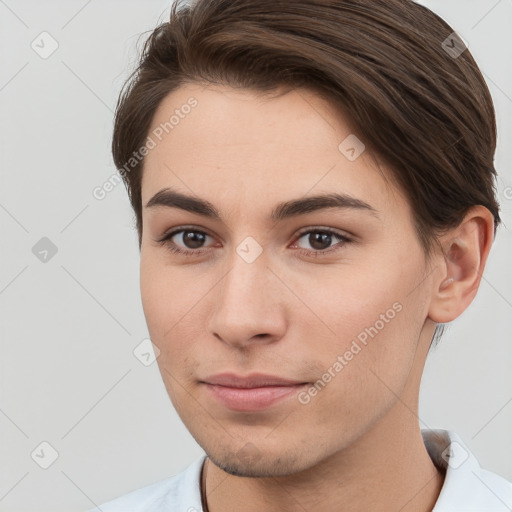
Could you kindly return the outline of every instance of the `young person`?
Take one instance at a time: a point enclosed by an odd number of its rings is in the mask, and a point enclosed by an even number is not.
[[[451,27],[428,9],[409,0],[198,0],[192,4],[174,3],[169,21],[157,27],[147,40],[139,66],[120,95],[115,121],[112,155],[127,187],[136,218],[141,256],[141,295],[151,340],[158,349],[158,365],[170,399],[187,428],[207,454],[179,474],[100,505],[102,511],[252,512],[377,510],[384,512],[506,511],[512,508],[512,484],[481,467],[460,438],[452,431],[419,429],[418,398],[421,376],[431,343],[439,339],[441,327],[463,313],[476,295],[500,218],[494,185],[495,118],[491,97],[475,61]]]

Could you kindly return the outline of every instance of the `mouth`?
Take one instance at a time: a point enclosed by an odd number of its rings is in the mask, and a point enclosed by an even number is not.
[[[210,376],[200,381],[214,400],[230,410],[242,412],[261,411],[294,395],[310,383],[302,381],[288,379],[266,374],[253,374],[246,376],[240,376],[230,373],[224,373]]]

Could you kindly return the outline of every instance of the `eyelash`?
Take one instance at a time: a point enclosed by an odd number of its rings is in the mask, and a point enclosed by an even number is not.
[[[316,250],[297,249],[300,254],[315,257],[327,255],[342,249],[347,244],[352,242],[352,240],[346,236],[327,228],[317,228],[300,232],[295,240],[297,241],[305,235],[312,233],[327,233],[339,239],[342,243],[341,247],[337,244],[334,249]],[[170,242],[170,239],[177,234],[187,231],[209,236],[207,232],[190,228],[181,228],[172,231],[156,241],[173,253],[188,256],[199,256],[208,251],[208,249],[199,249],[193,250],[179,248],[174,242]]]

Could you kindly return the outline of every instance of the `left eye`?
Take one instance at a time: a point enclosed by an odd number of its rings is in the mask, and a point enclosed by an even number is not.
[[[306,252],[321,253],[331,252],[332,249],[324,246],[330,246],[333,238],[337,238],[342,245],[351,241],[349,238],[341,234],[328,229],[316,229],[304,232],[298,239],[299,240],[307,236],[307,241],[314,250]]]
[[[208,237],[213,238],[205,232],[193,229],[182,229],[184,228],[170,232],[156,242],[163,245],[172,252],[180,254],[193,256],[202,254],[209,249],[202,246]],[[347,236],[329,229],[311,229],[308,231],[302,232],[295,243],[307,237],[307,241],[313,249],[304,249],[302,245],[298,245],[300,253],[317,256],[335,251],[351,241]],[[182,247],[172,240],[176,236],[181,234],[182,243],[186,247]],[[338,244],[330,248],[333,238],[338,239]]]

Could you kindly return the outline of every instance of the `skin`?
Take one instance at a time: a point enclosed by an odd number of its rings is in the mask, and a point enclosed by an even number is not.
[[[146,157],[142,185],[142,204],[166,187],[210,201],[221,213],[222,222],[168,207],[144,208],[140,276],[143,308],[151,338],[161,352],[157,360],[169,397],[188,430],[209,456],[206,483],[209,512],[334,510],[429,511],[435,505],[444,477],[434,466],[423,444],[418,415],[418,395],[422,372],[436,323],[452,321],[468,307],[477,291],[493,237],[492,214],[480,205],[471,209],[460,225],[441,238],[442,248],[428,261],[414,229],[412,211],[404,194],[386,179],[390,173],[366,151],[350,162],[337,147],[353,130],[343,113],[307,89],[297,89],[275,98],[222,86],[186,84],[166,97],[155,114],[150,132],[164,122],[193,95],[199,103]],[[258,371],[314,384],[346,352],[360,333],[374,324],[397,302],[402,309],[305,405],[294,395],[260,412],[235,412],[215,401],[199,380],[227,370],[242,375]],[[278,202],[330,192],[347,193],[372,205],[378,216],[364,210],[325,209],[274,223],[269,214]],[[181,226],[208,234],[201,245],[190,245],[180,232],[171,239],[179,248],[193,250],[206,249],[200,256],[177,255],[156,240]],[[262,253],[250,264],[235,251],[248,235],[262,247]],[[346,244],[333,237],[317,247],[307,229],[331,229],[352,239]]]

